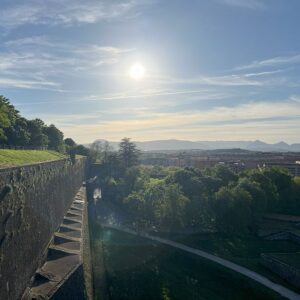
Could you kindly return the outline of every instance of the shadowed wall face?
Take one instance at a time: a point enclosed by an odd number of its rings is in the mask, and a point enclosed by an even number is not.
[[[18,299],[23,292],[28,282],[43,259],[43,253],[53,234],[62,221],[65,213],[72,201],[74,196],[81,185],[85,175],[86,161],[80,158],[73,166],[68,160],[63,160],[17,168],[6,169],[0,171],[0,299]]]

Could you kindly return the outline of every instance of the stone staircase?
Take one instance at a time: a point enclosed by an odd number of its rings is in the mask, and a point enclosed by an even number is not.
[[[48,248],[46,259],[44,263],[36,272],[32,280],[30,287],[27,288],[21,300],[56,299],[84,299],[84,286],[82,260],[83,242],[83,220],[85,216],[86,206],[86,192],[83,186],[77,193],[71,206],[64,217],[63,222],[54,234],[51,242]],[[68,293],[68,289],[72,289],[72,285],[77,290],[76,296],[71,296],[72,292]],[[81,289],[78,285],[82,285]],[[64,285],[64,289],[60,288]],[[74,286],[74,282],[77,284]]]

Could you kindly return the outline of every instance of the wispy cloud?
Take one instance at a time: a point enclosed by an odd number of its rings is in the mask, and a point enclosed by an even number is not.
[[[294,95],[290,97],[291,102],[292,101],[296,101],[294,102],[300,103],[300,95],[296,96],[298,95]]]
[[[260,0],[217,0],[220,2],[230,6],[240,7],[244,8],[253,9],[262,9],[266,8],[266,5],[264,1]]]
[[[298,55],[286,56],[279,56],[272,58],[264,60],[259,61],[255,61],[250,64],[238,67],[237,70],[241,70],[254,69],[266,67],[273,67],[283,65],[299,64],[300,62],[300,54],[296,54]]]
[[[195,98],[199,101],[203,100],[207,101],[212,100],[218,100],[225,99],[231,96],[231,94],[206,90],[202,89],[203,90],[161,90],[137,93],[135,94],[126,92],[122,93],[107,94],[97,95],[90,95],[78,98],[79,97],[73,97],[70,99],[64,99],[63,102],[66,103],[81,103],[84,101],[85,103],[90,102],[97,102],[97,103],[105,101],[119,101],[134,100],[138,99],[142,100],[150,98],[154,101],[156,99],[161,102],[161,97],[168,96],[185,96],[184,99],[189,100],[190,99],[189,95],[196,95]],[[62,100],[53,101],[55,100],[45,100],[43,101],[33,101],[21,103],[15,103],[19,106],[42,105],[50,103],[60,103]],[[172,97],[170,101],[171,103],[176,104],[174,97]],[[165,97],[164,99],[164,103],[168,103]],[[145,107],[144,110],[148,110]],[[0,83],[1,86],[1,80]]]
[[[14,4],[2,9],[0,13],[1,22],[0,26],[11,28],[20,26],[26,24],[31,24],[35,25],[44,24],[49,24],[53,25],[57,24],[66,25],[78,24],[83,23],[87,24],[96,23],[100,21],[115,19],[126,15],[133,14],[137,12],[138,7],[149,3],[149,0],[118,0],[114,1],[96,0],[88,0],[84,1],[78,0],[48,0],[42,1],[32,0],[28,0],[25,5],[23,1],[14,1]]]
[[[25,80],[13,78],[1,78],[0,76],[0,87],[5,88],[17,88],[32,89],[36,89],[43,90],[41,89],[54,90],[58,90],[59,84],[54,82],[48,81],[42,80],[44,81],[38,80]]]
[[[276,77],[272,76],[285,71],[283,70],[276,70],[272,71],[268,71],[252,73],[232,74],[217,76],[201,76],[193,78],[188,78],[178,79],[174,78],[169,81],[177,84],[187,84],[206,85],[226,87],[226,86],[230,87],[254,86],[261,87],[265,86],[272,85],[282,84],[286,82],[286,78],[283,76],[278,76]]]
[[[60,117],[57,121],[63,120],[60,125],[67,135],[75,135],[83,142],[89,142],[94,139],[98,138],[119,139],[128,134],[137,140],[143,140],[157,138],[187,138],[197,140],[214,138],[215,139],[231,139],[238,138],[243,139],[244,135],[250,138],[269,140],[273,136],[278,136],[278,132],[286,132],[288,127],[290,136],[283,135],[287,140],[292,138],[296,139],[296,130],[300,125],[300,118],[298,112],[300,108],[300,103],[290,100],[280,102],[252,102],[232,107],[221,106],[206,110],[196,111],[190,111],[174,113],[154,113],[141,111],[136,113],[134,118],[129,118],[121,120],[108,120],[104,121],[101,116],[97,120],[93,119],[90,124],[86,123],[82,124],[79,119],[77,124],[66,124],[64,118]],[[90,132],[87,138],[85,132]]]
[[[11,83],[14,81],[27,82],[27,87],[33,82],[37,81],[54,82],[59,81],[62,74],[72,76],[70,75],[79,74],[83,70],[90,71],[95,70],[99,71],[101,67],[118,63],[120,59],[135,50],[112,46],[96,45],[82,45],[78,46],[57,41],[52,41],[42,36],[28,37],[20,39],[6,41],[0,51],[0,69],[2,78],[9,78],[9,80],[1,80],[0,87],[7,87],[6,81]],[[32,88],[40,86],[33,83]],[[16,85],[16,87],[21,87],[24,85]]]

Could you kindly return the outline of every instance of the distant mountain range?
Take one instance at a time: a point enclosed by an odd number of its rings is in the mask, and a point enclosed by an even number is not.
[[[171,150],[175,151],[184,150],[204,150],[227,149],[241,149],[253,151],[272,152],[300,152],[300,143],[294,144],[289,144],[282,142],[271,144],[266,143],[259,140],[253,141],[192,141],[171,139],[169,140],[159,140],[147,141],[143,142],[135,141],[136,144],[139,149],[145,151],[154,151]],[[119,142],[109,142],[111,146],[117,150]],[[104,142],[104,140],[96,140],[96,142]]]

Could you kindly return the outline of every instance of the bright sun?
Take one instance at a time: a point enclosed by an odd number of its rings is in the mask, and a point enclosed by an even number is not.
[[[130,77],[136,80],[140,80],[141,79],[145,76],[145,72],[146,72],[145,68],[142,64],[138,63],[135,63],[130,67],[129,74]]]

